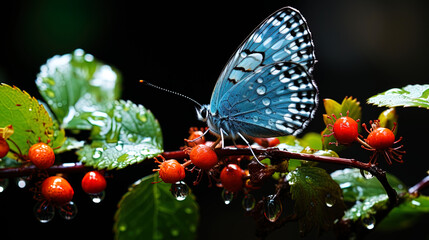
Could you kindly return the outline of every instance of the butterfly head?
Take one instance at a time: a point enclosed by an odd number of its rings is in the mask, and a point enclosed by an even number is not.
[[[199,108],[196,108],[197,115],[199,120],[204,122],[208,122],[207,121],[209,117],[210,112],[209,107],[209,105],[203,105]]]

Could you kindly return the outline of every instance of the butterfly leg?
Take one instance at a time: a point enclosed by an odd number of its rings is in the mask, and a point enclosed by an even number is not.
[[[257,162],[261,165],[265,167],[265,165],[259,161],[259,160],[252,149],[251,145],[250,144],[247,140],[242,134],[238,132],[239,133],[237,133],[248,146],[252,154]]]

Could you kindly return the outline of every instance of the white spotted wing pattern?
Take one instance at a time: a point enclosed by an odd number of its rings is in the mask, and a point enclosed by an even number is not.
[[[290,7],[285,7],[275,12],[261,23],[240,46],[232,56],[220,75],[212,95],[210,105],[204,105],[199,111],[200,118],[208,124],[210,130],[216,134],[229,137],[233,139],[249,137],[273,137],[293,134],[297,134],[302,131],[313,117],[318,103],[318,92],[317,87],[311,76],[316,59],[315,58],[313,41],[306,21],[299,11]]]

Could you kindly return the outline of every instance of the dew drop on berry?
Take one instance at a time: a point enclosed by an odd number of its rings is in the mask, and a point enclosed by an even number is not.
[[[105,191],[101,191],[103,192],[96,193],[92,193],[88,194],[93,203],[96,203],[97,204],[103,201],[105,197]]]
[[[33,212],[37,220],[42,223],[47,223],[51,221],[54,217],[55,215],[55,210],[54,206],[48,203],[48,201],[40,201],[36,203],[33,209]]]
[[[76,204],[72,201],[69,202],[59,207],[58,212],[61,217],[66,220],[71,220],[75,218],[77,214],[78,210]]]
[[[334,206],[336,202],[335,198],[331,195],[333,194],[328,193],[325,198],[325,202],[326,206],[330,208]]]
[[[185,182],[181,181],[179,181],[177,182],[172,184],[170,190],[172,194],[175,198],[176,200],[181,201],[185,200],[189,193],[189,191],[188,187]]]
[[[92,159],[93,158],[95,160],[97,160],[101,158],[103,154],[103,150],[104,152],[103,148],[95,148],[93,151]]]
[[[9,184],[9,179],[5,178],[4,179],[0,179],[0,193],[4,192]]]
[[[373,216],[369,216],[369,217],[362,218],[362,224],[366,229],[370,230],[374,229],[375,225],[375,221],[376,222],[374,217]]]
[[[271,222],[275,222],[280,216],[282,212],[282,205],[280,201],[276,196],[272,195],[270,195],[266,197],[264,201],[264,214],[267,220],[268,220]]]
[[[362,170],[361,168],[360,172],[363,178],[368,179],[370,179],[374,177],[371,173],[365,170]]]
[[[228,205],[231,203],[234,197],[234,196],[233,192],[231,192],[225,189],[224,188],[222,192],[221,195],[222,193],[222,198],[225,204]]]
[[[251,194],[249,193],[245,195],[242,200],[242,207],[247,211],[251,211],[254,207],[256,202],[255,197]]]

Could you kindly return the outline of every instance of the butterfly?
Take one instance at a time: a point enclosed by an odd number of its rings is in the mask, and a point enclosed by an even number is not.
[[[299,11],[291,7],[285,7],[276,11],[263,21],[246,39],[238,48],[225,66],[218,79],[212,94],[210,104],[200,106],[197,110],[198,118],[207,124],[209,130],[218,136],[218,141],[228,137],[234,141],[239,138],[248,143],[247,139],[273,137],[298,134],[306,127],[313,117],[318,104],[318,90],[311,74],[316,62],[312,37],[306,21]]]

